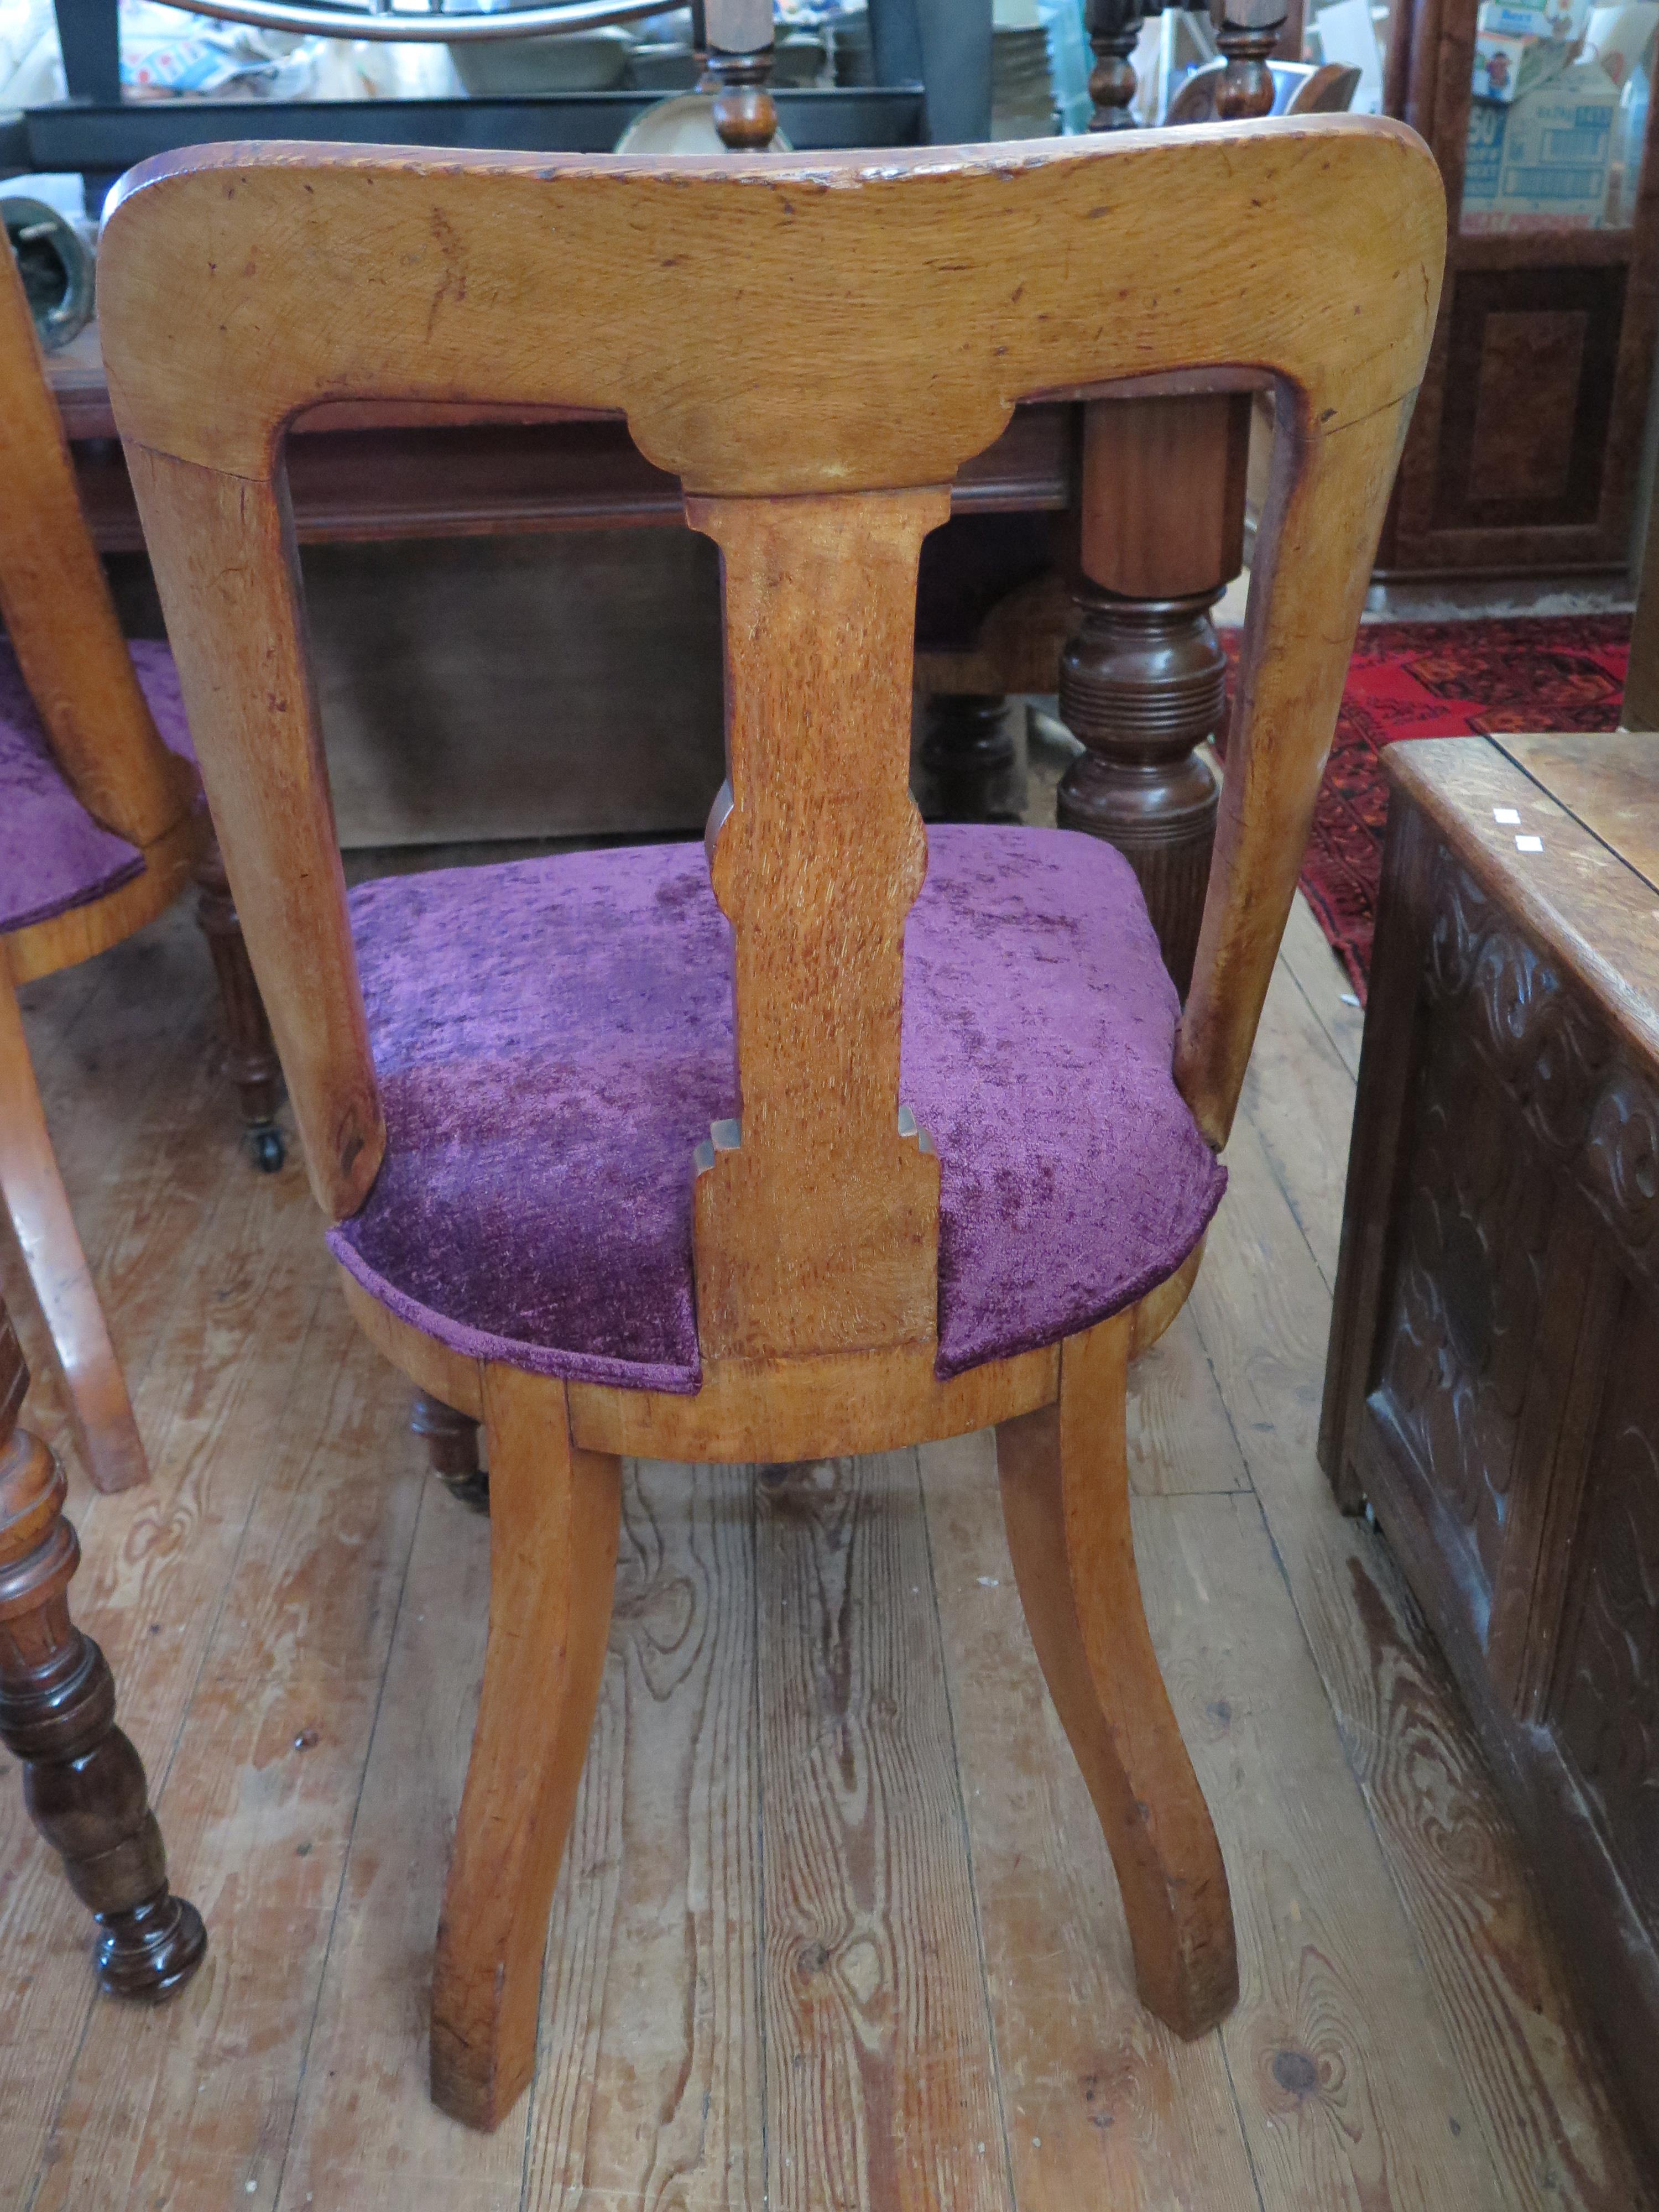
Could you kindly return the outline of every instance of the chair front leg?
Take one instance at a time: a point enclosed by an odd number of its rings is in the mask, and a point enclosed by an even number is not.
[[[1213,1826],[1168,1698],[1143,1611],[1130,1528],[1126,1425],[1127,1369],[1133,1317],[1126,1313],[1064,1344],[1059,1403],[1000,1425],[997,1454],[1005,1519],[1022,1605],[1047,1683],[1093,1800],[1119,1878],[1143,2002],[1180,2035],[1191,2039],[1212,2027],[1236,2003],[1238,1990],[1235,1936],[1227,1880]]]
[[[97,1489],[112,1493],[149,1480],[149,1469],[125,1382],[73,1219],[49,1134],[14,988],[0,946],[0,1193],[8,1210],[67,1386],[76,1443]]]
[[[485,1412],[491,1486],[491,1586],[489,1632],[482,1698],[438,1934],[431,2026],[431,2094],[441,2110],[474,2127],[493,2130],[528,2084],[534,2065],[541,1973],[551,1900],[568,1835],[602,1678],[612,1601],[621,1516],[621,1460],[572,1445],[564,1389],[557,1383],[504,1367],[486,1370]]]

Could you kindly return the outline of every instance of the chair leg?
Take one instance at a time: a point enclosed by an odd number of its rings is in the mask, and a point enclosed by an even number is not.
[[[21,1761],[25,1802],[36,1827],[58,1853],[75,1893],[91,1909],[103,1932],[94,1956],[97,1979],[109,1994],[156,2002],[174,1995],[192,1976],[207,1947],[202,1922],[192,1905],[170,1893],[161,1836],[150,1807],[143,1763],[129,1739],[114,1723],[115,1694],[110,1669],[99,1647],[72,1625],[65,1592],[80,1559],[75,1531],[61,1512],[66,1490],[61,1470],[45,1445],[12,1425],[27,1379],[9,1318],[0,1305],[0,1741]]]
[[[473,1509],[488,1513],[489,1504],[489,1474],[480,1467],[477,1422],[426,1392],[416,1393],[410,1426],[426,1443],[431,1470],[457,1499]]]
[[[193,873],[198,889],[198,921],[210,947],[217,977],[228,1038],[227,1070],[238,1090],[246,1142],[255,1165],[264,1172],[276,1172],[284,1164],[284,1143],[274,1118],[281,1094],[281,1071],[259,991],[253,975],[216,840],[210,840]]]
[[[431,2094],[441,2109],[477,2129],[494,2129],[527,2085],[533,2071],[542,1966],[550,1908],[601,1684],[611,1609],[621,1516],[621,1461],[572,1446],[563,1392],[544,1378],[494,1367],[486,1370],[485,1413],[491,1480],[491,1585],[489,1634],[480,1706],[438,1933],[431,2022]]]
[[[1064,1344],[1059,1403],[1000,1425],[997,1452],[1006,1523],[1024,1611],[1048,1687],[1091,1796],[1118,1873],[1143,2003],[1179,2034],[1191,2039],[1212,2027],[1235,2004],[1239,1984],[1228,1882],[1213,1827],[1168,1698],[1143,1612],[1130,1528],[1126,1431],[1127,1370],[1131,1322],[1126,1314]]]
[[[149,1469],[125,1386],[73,1219],[50,1139],[15,992],[0,951],[0,1187],[67,1386],[76,1447],[96,1488],[108,1493],[148,1480]]]

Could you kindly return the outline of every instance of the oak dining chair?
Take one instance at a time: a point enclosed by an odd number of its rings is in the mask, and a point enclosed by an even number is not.
[[[490,1466],[492,1590],[486,1674],[437,1940],[431,2032],[432,2093],[447,2112],[492,2127],[529,2080],[549,1913],[605,1662],[624,1454],[685,1462],[790,1461],[875,1451],[996,1425],[1007,1531],[1033,1642],[1115,1859],[1144,2002],[1182,2036],[1203,2033],[1236,1999],[1228,1879],[1154,1656],[1138,1589],[1126,1494],[1126,1371],[1187,1298],[1224,1179],[1219,1163],[1291,896],[1395,460],[1433,325],[1444,239],[1441,183],[1423,143],[1401,125],[1340,118],[1024,146],[679,162],[267,144],[192,149],[133,172],[108,222],[100,276],[110,380],[213,805],[345,1294],[365,1330],[420,1388],[485,1425]],[[283,470],[283,428],[302,407],[348,396],[617,407],[723,555],[728,775],[702,845],[609,851],[345,886],[331,820]],[[1273,484],[1256,557],[1209,900],[1184,1017],[1127,863],[1087,836],[1012,827],[922,827],[907,787],[918,548],[947,513],[954,472],[1001,431],[1016,401],[1177,370],[1200,386],[1272,383],[1278,407]]]
[[[172,658],[163,642],[126,642],[77,496],[74,472],[18,271],[9,250],[0,247],[0,1189],[64,1373],[77,1448],[95,1485],[111,1492],[144,1480],[148,1471],[130,1402],[56,1162],[17,1002],[16,988],[117,945],[161,913],[194,883],[221,988],[229,1058],[250,1146],[261,1167],[281,1166],[282,1142],[274,1121],[280,1073],[204,805]]]

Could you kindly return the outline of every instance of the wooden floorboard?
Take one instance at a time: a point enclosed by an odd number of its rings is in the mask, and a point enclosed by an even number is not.
[[[765,2151],[761,1954],[763,1919],[753,1483],[749,1470],[629,1462],[625,1469],[623,1528],[609,1663],[567,1865],[556,1898],[542,2013],[542,2057],[532,2097],[525,2200],[526,2212],[599,2212],[624,2203],[703,2212],[763,2202]]]
[[[298,1166],[263,1180],[239,1156],[234,1107],[213,1065],[210,972],[188,914],[24,1000],[52,1127],[156,1465],[151,1490],[97,1499],[70,1468],[87,1553],[74,1600],[116,1666],[123,1717],[146,1757],[179,1884],[208,1913],[210,1961],[179,2004],[151,2014],[93,1998],[85,1917],[27,1822],[9,1762],[0,1787],[0,2207],[34,2212],[276,2205],[282,2212],[1651,2212],[1500,1803],[1441,1662],[1376,1534],[1337,1514],[1312,1456],[1360,1024],[1346,982],[1298,902],[1228,1161],[1231,1178],[1192,1305],[1136,1375],[1129,1416],[1136,1539],[1153,1632],[1230,1867],[1245,1974],[1240,2009],[1218,2033],[1183,2046],[1139,2008],[1110,1863],[1030,1652],[1003,1540],[989,1438],[789,1472],[629,1466],[611,1649],[571,1849],[555,1901],[535,2084],[493,2138],[442,2119],[426,2098],[425,2015],[437,1908],[483,1669],[489,1528],[427,1478],[406,1430],[407,1391],[349,1325]],[[56,1437],[62,1395],[43,1371],[29,1409]]]
[[[757,1522],[763,1820],[765,1881],[764,1982],[769,2205],[776,2212],[854,2212],[876,2204],[899,2211],[1012,2212],[1011,2191],[960,1786],[953,1751],[915,1450],[856,1461],[763,1470]]]
[[[1117,2212],[1164,2212],[1170,2206],[1203,2208],[1203,2212],[1258,2212],[1258,2196],[1218,2035],[1186,2045],[1139,2006],[1115,1873],[1092,1806],[1045,1691],[1022,1613],[1002,1523],[992,1437],[985,1434],[926,1448],[920,1455],[947,1680],[1002,2080],[1011,2162],[1021,2212],[1069,2212],[1096,2204]]]
[[[1659,2198],[1633,2166],[1516,1844],[1465,1711],[1420,1618],[1402,1594],[1384,1543],[1364,1524],[1337,1514],[1314,1452],[1329,1312],[1328,1284],[1299,1221],[1331,1200],[1317,1146],[1270,1148],[1247,1113],[1227,1150],[1231,1184],[1190,1308],[1218,1378],[1348,1754],[1435,1991],[1437,2016],[1456,2057],[1509,2205],[1528,2208],[1654,2206]],[[1327,1060],[1310,1059],[1304,1095],[1324,1127],[1346,1128],[1353,1096]],[[1319,982],[1280,962],[1263,1028],[1270,1030],[1288,994],[1316,996]],[[1320,1182],[1300,1180],[1308,1162]]]

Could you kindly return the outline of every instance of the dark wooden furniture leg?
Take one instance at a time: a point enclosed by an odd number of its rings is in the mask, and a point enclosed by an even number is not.
[[[1184,998],[1190,983],[1208,878],[1218,798],[1215,775],[1194,748],[1218,732],[1224,712],[1226,666],[1209,611],[1242,567],[1249,425],[1249,394],[1144,396],[1091,402],[1085,409],[1078,604],[1080,621],[1061,658],[1060,716],[1086,750],[1062,780],[1056,805],[1059,824],[1112,842],[1136,870],[1169,970]],[[1094,131],[1134,128],[1133,50],[1144,10],[1139,0],[1091,0],[1088,27],[1098,64],[1091,79]],[[1261,113],[1259,78],[1271,107],[1272,80],[1223,36],[1230,113]],[[1285,14],[1279,0],[1233,0],[1236,8],[1278,9],[1268,52]]]
[[[210,842],[194,872],[198,891],[198,919],[214,959],[226,1024],[228,1073],[238,1088],[246,1140],[255,1165],[263,1172],[276,1172],[283,1164],[286,1149],[274,1117],[282,1091],[280,1066],[257,982],[254,978],[216,839]]]
[[[62,1510],[67,1486],[48,1448],[15,1425],[28,1376],[9,1316],[0,1304],[0,1741],[22,1763],[25,1802],[36,1827],[59,1854],[70,1883],[103,1930],[94,1957],[97,1979],[112,1995],[160,2002],[183,1988],[205,1954],[206,1936],[196,1908],[169,1893],[162,1839],[149,1802],[146,1777],[137,1753],[114,1722],[115,1692],[110,1669],[99,1647],[70,1623],[66,1592],[79,1562],[79,1541]]]
[[[1000,818],[994,811],[1018,752],[1009,721],[1007,697],[995,693],[939,694],[928,698],[920,757],[928,780],[927,817],[945,821],[980,822]]]
[[[460,1502],[487,1513],[489,1504],[489,1475],[481,1468],[478,1445],[479,1423],[426,1392],[415,1394],[410,1424],[413,1432],[426,1442],[432,1471]]]

